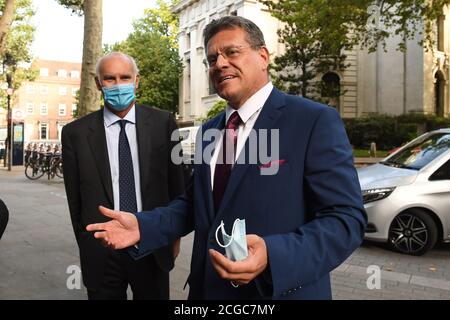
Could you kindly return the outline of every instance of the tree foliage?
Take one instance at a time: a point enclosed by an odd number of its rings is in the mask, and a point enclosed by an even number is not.
[[[83,15],[83,10],[84,0],[56,0],[58,3],[71,10],[75,14],[81,16]]]
[[[125,41],[109,46],[105,46],[105,51],[120,51],[128,54],[136,60],[140,73],[140,82],[137,93],[138,102],[174,112],[178,111],[178,93],[179,81],[182,71],[182,65],[178,53],[177,35],[178,29],[178,20],[177,16],[171,13],[169,4],[161,0],[158,0],[155,8],[146,9],[143,17],[135,21],[133,25],[134,30]]]
[[[0,54],[2,65],[2,82],[7,84],[7,75],[10,76],[12,87],[16,90],[20,87],[23,81],[31,81],[35,79],[37,75],[36,69],[30,66],[32,58],[31,51],[31,47],[34,35],[35,28],[31,23],[31,19],[35,13],[32,6],[32,0],[16,0],[14,14],[12,22],[6,36],[6,41],[4,49]],[[1,105],[6,108],[6,94],[5,90],[0,90]],[[0,1],[0,7],[5,5],[5,1]]]
[[[286,45],[286,52],[275,59],[272,67],[277,73],[275,83],[289,92],[317,98],[323,83],[314,79],[328,71],[345,69],[345,56],[343,52],[359,46],[373,52],[380,48],[386,49],[386,41],[393,36],[400,36],[397,50],[406,50],[406,41],[416,38],[417,34],[423,34],[420,44],[429,49],[434,46],[433,27],[436,20],[442,14],[443,6],[450,3],[450,0],[339,0],[286,0],[282,1],[274,0],[264,0],[272,15],[285,24],[279,32],[280,41]]]
[[[12,22],[14,18],[15,5],[15,1],[13,0],[3,0],[1,3],[1,8],[2,14],[0,18],[0,53],[3,52],[7,41],[7,36],[9,32]]]
[[[214,104],[208,111],[206,115],[206,117],[198,119],[203,122],[204,122],[214,118],[226,109],[227,103],[225,100],[219,100],[214,103]]]

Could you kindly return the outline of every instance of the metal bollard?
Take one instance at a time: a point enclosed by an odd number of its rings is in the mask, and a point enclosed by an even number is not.
[[[377,157],[377,149],[375,141],[374,143],[373,141],[370,145],[370,149],[369,154],[370,152],[370,157]]]

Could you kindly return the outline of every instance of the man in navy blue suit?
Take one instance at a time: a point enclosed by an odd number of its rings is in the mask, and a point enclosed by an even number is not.
[[[113,220],[88,226],[87,231],[96,231],[95,236],[114,249],[129,248],[129,252],[136,260],[194,230],[195,234],[189,279],[189,299],[331,299],[331,291],[329,273],[343,262],[361,243],[367,221],[350,145],[338,113],[332,108],[300,97],[288,95],[273,87],[268,76],[269,54],[261,31],[254,23],[242,17],[228,16],[211,22],[205,29],[204,38],[210,78],[220,96],[229,102],[225,112],[203,125],[202,133],[217,129],[225,132],[212,142],[200,137],[196,152],[204,160],[195,164],[193,177],[185,194],[164,207],[153,210],[151,214],[119,212],[100,207],[101,212]],[[215,230],[229,229],[237,219],[245,220],[247,256],[224,255]],[[271,150],[271,159],[262,159],[262,149]],[[238,248],[243,239],[231,237]],[[211,142],[214,146],[211,158],[209,153]],[[226,161],[231,151],[233,162]],[[224,235],[222,241],[231,240]],[[268,131],[270,136],[262,138]]]

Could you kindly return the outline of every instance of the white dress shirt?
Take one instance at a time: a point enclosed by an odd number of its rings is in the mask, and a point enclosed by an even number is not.
[[[261,110],[273,89],[273,83],[269,82],[247,100],[237,111],[228,105],[227,106],[225,111],[226,115],[225,120],[225,124],[233,112],[238,112],[242,122],[238,128],[238,132],[235,159],[237,159],[259,115]],[[211,182],[212,190],[214,187],[214,174],[220,147],[216,147],[212,156],[210,165],[211,171]],[[217,146],[222,146],[223,133],[222,136],[216,145]]]
[[[118,121],[123,120],[105,107],[104,109],[104,122],[109,161],[113,191],[114,205],[114,210],[120,210],[119,172],[119,136],[121,128]],[[136,130],[136,116],[135,107],[134,105],[123,119],[128,121],[125,127],[127,137],[130,147],[132,158],[133,171],[134,175],[137,209],[138,212],[142,211],[142,203],[140,181],[140,174],[138,148]]]

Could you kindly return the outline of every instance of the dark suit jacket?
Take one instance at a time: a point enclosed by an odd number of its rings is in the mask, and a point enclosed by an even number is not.
[[[300,97],[288,95],[274,89],[265,104],[254,126],[254,130],[267,129],[279,129],[279,159],[272,159],[279,164],[278,174],[274,175],[261,175],[261,169],[269,165],[261,160],[256,163],[235,164],[218,212],[214,211],[211,185],[210,166],[205,163],[195,165],[193,178],[185,194],[167,207],[137,214],[141,237],[138,251],[131,247],[128,252],[136,258],[142,257],[179,236],[195,230],[191,269],[188,279],[191,299],[331,299],[331,293],[329,273],[343,262],[362,242],[367,219],[363,206],[361,192],[353,160],[352,151],[339,114],[332,108]],[[215,232],[222,219],[229,234],[235,218],[246,219],[247,234],[257,234],[265,240],[268,254],[269,268],[249,284],[235,288],[227,281],[219,277],[212,265],[208,252],[209,247],[225,253],[216,243]],[[212,128],[222,129],[224,125],[224,113],[202,126],[203,131]],[[210,142],[204,141],[196,151],[203,153]],[[248,155],[248,139],[245,146]]]
[[[3,201],[0,198],[0,240],[6,228],[8,221],[9,217],[9,213],[7,208]]]
[[[98,208],[99,204],[112,209],[114,204],[111,177],[103,118],[103,110],[99,110],[75,121],[66,125],[62,132],[62,151],[64,170],[64,179],[66,191],[73,227],[80,252],[81,265],[85,286],[94,290],[102,279],[104,267],[110,249],[104,247],[85,228],[88,224],[107,221],[108,219],[99,213]],[[178,142],[171,142],[171,134],[177,128],[173,116],[168,112],[141,105],[136,105],[136,125],[138,145],[142,202],[143,209],[148,210],[164,205],[184,191],[183,174],[181,166],[174,165],[170,160],[170,153],[173,147]],[[172,247],[168,244],[155,252],[156,261],[163,270],[170,271],[173,267]]]

